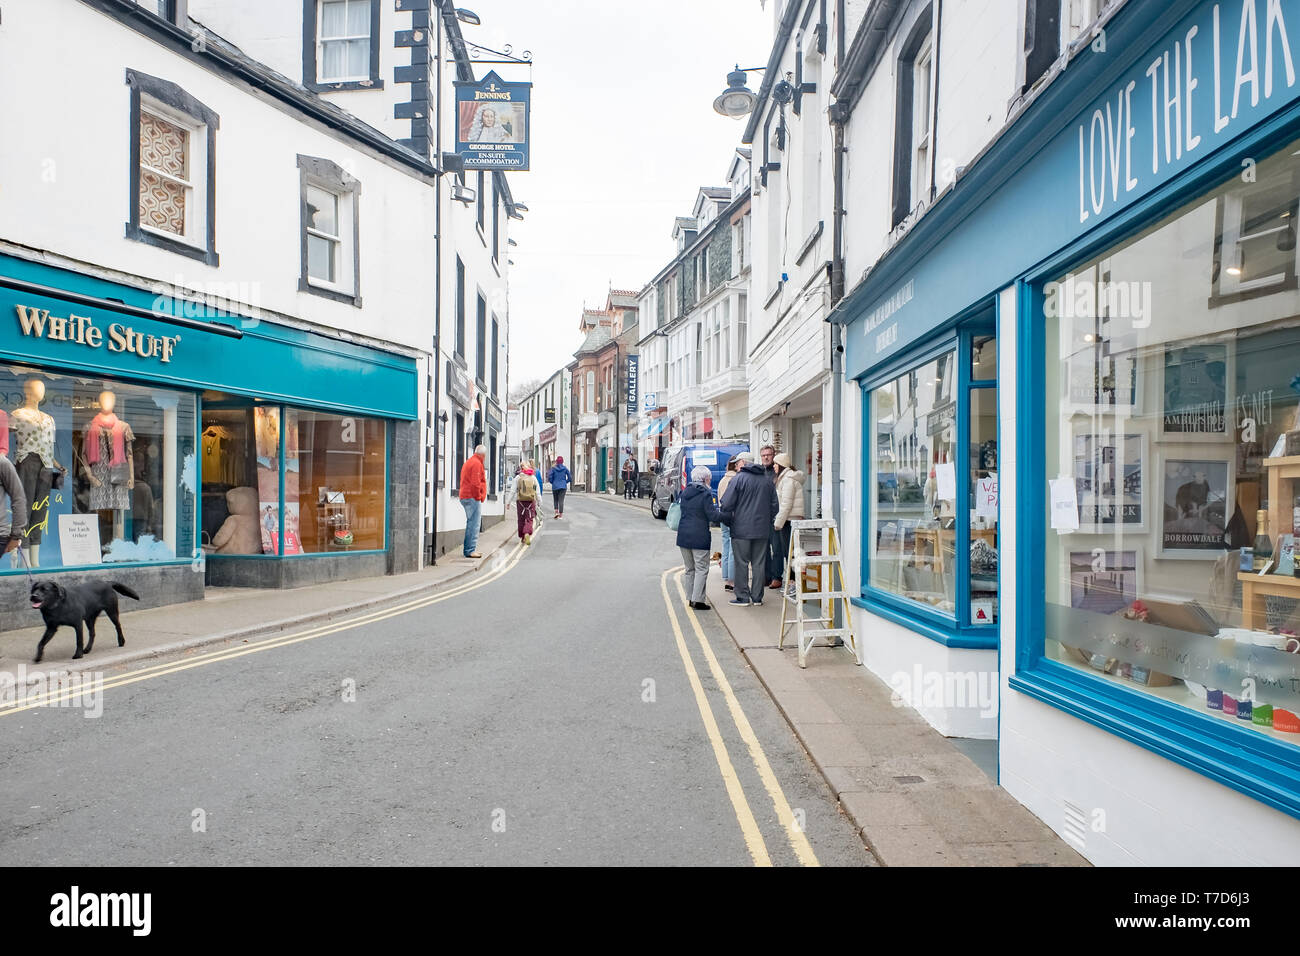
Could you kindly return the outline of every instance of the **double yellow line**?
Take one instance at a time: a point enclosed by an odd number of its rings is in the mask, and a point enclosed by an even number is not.
[[[314,627],[307,630],[268,638],[248,645],[208,652],[180,662],[166,662],[134,670],[116,677],[105,679],[101,685],[94,688],[95,692],[169,675],[193,668],[221,662],[326,636],[361,626],[376,623],[451,599],[489,584],[508,573],[522,558],[528,549],[519,542],[500,566],[481,577],[430,596],[413,599],[390,608]],[[66,680],[80,682],[80,686],[36,694],[0,706],[0,717],[84,696],[86,671],[81,671]]]
[[[686,616],[690,623],[706,659],[715,682],[724,696],[729,711],[769,797],[799,863],[804,866],[820,866],[798,818],[790,806],[758,740],[715,655],[694,611],[690,608],[681,581],[684,571],[668,569],[661,577],[661,590],[679,652],[717,762],[748,848],[756,866],[772,866],[765,842],[735,770],[685,641],[667,586],[668,578],[672,576]]]

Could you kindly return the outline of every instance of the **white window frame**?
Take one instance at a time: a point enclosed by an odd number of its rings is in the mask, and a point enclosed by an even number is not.
[[[308,235],[324,239],[331,243],[334,260],[332,271],[337,276],[341,276],[343,267],[344,236],[327,233],[308,224],[306,231]],[[335,217],[336,227],[342,231],[343,219],[344,195],[313,180],[308,180],[309,187],[325,193],[335,200]],[[314,275],[310,272],[311,259],[309,254],[308,259],[308,281],[312,284],[338,290],[342,287],[337,281]]]
[[[930,33],[922,42],[912,63],[913,76],[912,95],[912,146],[911,150],[912,172],[912,185],[911,208],[915,208],[923,200],[927,200],[931,186],[930,175],[930,158],[933,148],[932,112],[933,104],[933,37]]]
[[[329,77],[324,76],[325,48],[327,43],[345,43],[358,40],[366,41],[368,62],[371,55],[372,38],[368,28],[366,33],[361,35],[346,34],[326,38],[323,33],[324,27],[324,7],[327,3],[340,2],[345,4],[344,23],[348,21],[347,6],[356,3],[365,3],[367,7],[367,25],[371,22],[371,5],[379,0],[317,0],[316,73],[316,80],[319,85],[370,81],[375,64],[367,62],[367,70],[364,74]]]
[[[139,168],[141,188],[143,188],[143,173],[146,171],[166,181],[180,185],[185,189],[185,216],[184,233],[180,235],[148,225],[141,216],[140,230],[201,249],[207,249],[206,211],[207,133],[206,125],[195,121],[192,117],[169,108],[142,94],[140,108],[141,126],[147,114],[183,129],[187,135],[186,160],[190,179],[182,179],[146,164],[141,154]],[[141,197],[137,194],[135,200],[138,206]],[[135,135],[141,135],[138,128]]]

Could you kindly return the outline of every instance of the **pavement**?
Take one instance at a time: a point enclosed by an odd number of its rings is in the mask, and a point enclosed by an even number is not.
[[[0,688],[21,678],[28,685],[62,673],[112,670],[141,660],[227,642],[246,641],[311,624],[322,623],[428,592],[492,567],[502,549],[516,542],[516,522],[512,519],[481,530],[478,543],[479,559],[464,558],[459,552],[442,557],[436,566],[405,574],[344,581],[293,589],[207,588],[204,600],[131,612],[128,597],[121,600],[123,630],[127,644],[119,649],[111,622],[100,615],[93,652],[74,662],[75,640],[71,628],[62,627],[47,646],[41,664],[33,664],[35,649],[44,629],[40,626],[0,633]]]
[[[943,736],[911,708],[896,703],[891,688],[865,667],[858,665],[847,647],[814,646],[807,655],[807,669],[799,668],[792,630],[779,650],[782,603],[778,591],[767,590],[762,607],[733,607],[718,572],[709,576],[708,601],[790,725],[872,853],[886,866],[1088,866],[1087,861],[996,783],[951,740]],[[648,499],[628,501],[619,496],[591,496],[607,498],[620,505],[648,510]],[[871,640],[871,634],[858,631],[859,640]]]

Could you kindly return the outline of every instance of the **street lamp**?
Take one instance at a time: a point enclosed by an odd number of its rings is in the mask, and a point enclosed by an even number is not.
[[[751,113],[757,102],[757,96],[746,85],[746,73],[751,72],[763,72],[764,68],[754,68],[742,69],[737,64],[735,69],[727,75],[727,88],[714,100],[713,107],[717,113],[737,120]]]
[[[472,11],[465,8],[455,8],[454,13],[457,19],[465,24],[477,26],[482,24],[478,15]]]

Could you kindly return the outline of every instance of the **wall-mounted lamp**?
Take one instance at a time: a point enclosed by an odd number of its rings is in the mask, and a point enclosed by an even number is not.
[[[451,191],[451,198],[455,201],[461,202],[467,205],[474,203],[476,200],[476,190],[470,187],[462,185],[458,183],[453,183]]]
[[[467,24],[476,26],[481,25],[481,21],[478,15],[472,11],[465,8],[455,8],[454,12],[456,17],[459,21]]]
[[[766,68],[756,68],[742,69],[737,64],[734,70],[727,75],[727,88],[714,100],[713,107],[716,113],[738,120],[752,112],[757,102],[757,96],[746,85],[746,73],[751,72],[761,72]]]

